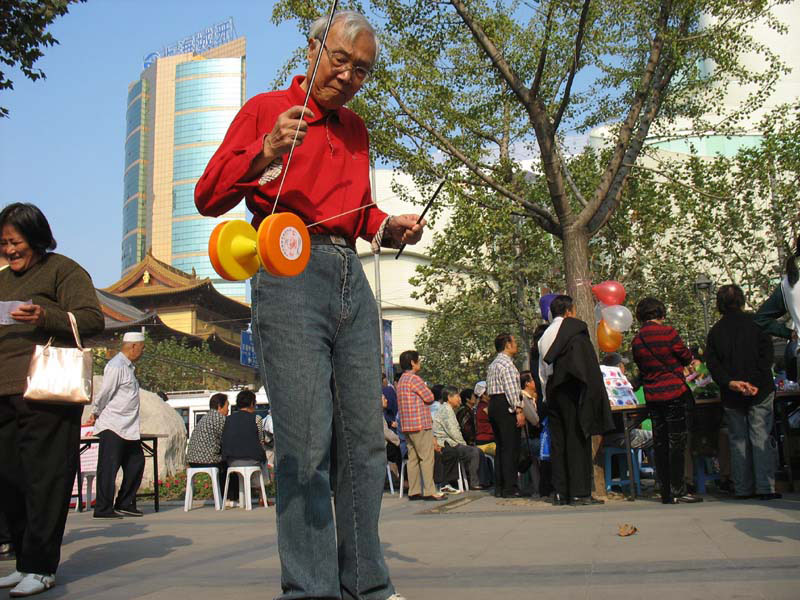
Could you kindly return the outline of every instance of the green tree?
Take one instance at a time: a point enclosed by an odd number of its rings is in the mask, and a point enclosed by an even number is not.
[[[590,241],[607,225],[620,205],[624,187],[651,134],[670,132],[677,122],[695,132],[732,130],[739,116],[748,114],[764,97],[783,68],[777,58],[748,34],[748,22],[764,18],[774,29],[782,28],[770,15],[767,1],[709,0],[630,0],[617,2],[486,0],[435,2],[427,0],[376,0],[350,3],[375,15],[385,45],[374,79],[351,105],[367,121],[376,155],[414,175],[421,186],[448,175],[450,193],[478,200],[487,193],[506,199],[545,231],[556,237],[562,247],[566,290],[576,299],[579,316],[590,322],[594,304],[590,289]],[[576,182],[562,151],[567,137],[609,123],[613,142],[598,175],[582,188]],[[329,7],[321,0],[281,0],[273,11],[275,22],[297,16],[305,26]],[[726,113],[722,101],[730,85],[753,86],[754,92],[734,113]],[[761,53],[765,69],[755,73],[743,67],[738,58],[741,52]],[[539,155],[538,177],[530,177],[520,164],[519,155]],[[542,184],[547,190],[546,200],[537,193]]]
[[[57,17],[67,14],[70,4],[87,0],[4,0],[0,5],[0,62],[12,68],[18,67],[22,74],[33,81],[46,78],[45,73],[34,66],[37,60],[43,56],[42,48],[59,44],[57,40],[46,30]],[[13,81],[0,69],[0,90],[13,89]],[[7,117],[9,113],[7,109],[0,105],[0,117]]]
[[[197,347],[191,347],[184,342],[170,338],[158,341],[146,336],[144,355],[136,364],[136,376],[142,389],[154,392],[200,389],[227,389],[231,382],[226,373],[224,361],[210,351],[206,342]],[[95,374],[101,374],[110,356],[107,352],[95,351]]]

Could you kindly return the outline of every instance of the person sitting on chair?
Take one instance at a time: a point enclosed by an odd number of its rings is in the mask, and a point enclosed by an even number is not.
[[[230,407],[227,396],[223,393],[216,393],[211,396],[209,403],[210,410],[195,426],[189,439],[186,458],[189,468],[215,467],[219,469],[218,478],[220,490],[223,492],[227,470],[227,464],[223,461],[221,451],[223,433]],[[238,487],[234,487],[231,491],[231,500],[238,500]]]
[[[262,442],[263,438],[263,432],[260,421],[255,413],[256,401],[256,396],[254,392],[244,389],[237,394],[236,405],[237,411],[230,415],[226,420],[222,436],[221,454],[228,467],[257,466],[261,468],[265,481],[269,479],[265,450]]]
[[[456,461],[462,464],[466,467],[468,483],[471,489],[485,489],[480,484],[478,477],[478,470],[481,458],[481,452],[477,447],[467,445],[461,432],[454,410],[461,405],[461,398],[457,388],[450,386],[445,386],[442,391],[442,397],[444,401],[432,421],[433,436],[442,449],[442,460],[447,463],[450,455],[455,455]]]

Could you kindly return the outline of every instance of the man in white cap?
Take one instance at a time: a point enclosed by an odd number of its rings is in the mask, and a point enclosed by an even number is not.
[[[93,519],[118,519],[127,516],[141,517],[143,513],[136,508],[136,493],[141,483],[144,467],[144,456],[140,442],[140,423],[139,412],[140,406],[139,385],[135,376],[133,364],[143,355],[145,338],[143,333],[129,332],[123,335],[121,351],[106,364],[101,390],[95,395],[88,424],[94,426],[94,434],[100,438],[97,471],[97,493]],[[117,498],[114,502],[115,480],[121,466],[123,470],[123,479]]]

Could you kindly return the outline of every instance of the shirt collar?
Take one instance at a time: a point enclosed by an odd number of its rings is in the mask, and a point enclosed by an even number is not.
[[[325,109],[319,106],[312,94],[309,96],[308,107],[314,114],[314,118],[308,119],[307,123],[314,123],[322,120],[330,114],[334,115],[339,120],[341,108],[331,110]],[[301,84],[307,77],[303,75],[299,75],[294,77],[288,91],[290,99],[294,105],[298,105],[302,106],[305,100],[306,92],[302,89]]]
[[[120,357],[120,361],[125,365],[129,367],[133,368],[133,362],[122,352],[117,353]]]

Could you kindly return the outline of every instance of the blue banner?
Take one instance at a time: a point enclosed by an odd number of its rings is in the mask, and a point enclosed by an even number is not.
[[[241,333],[240,358],[240,363],[245,366],[253,368],[257,368],[256,356],[253,342],[252,333],[250,330],[243,330]]]
[[[394,375],[393,364],[392,333],[392,321],[383,319],[382,323],[383,339],[383,370],[390,384],[392,384]]]

